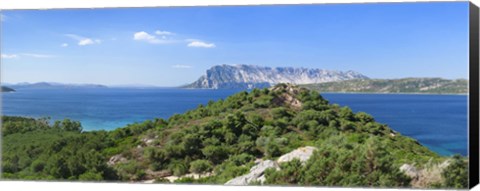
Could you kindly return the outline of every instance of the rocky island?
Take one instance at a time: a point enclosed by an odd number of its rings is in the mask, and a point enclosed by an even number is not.
[[[183,87],[185,88],[222,89],[247,89],[271,87],[276,84],[282,83],[303,84],[319,83],[337,81],[357,79],[367,79],[369,78],[357,72],[351,71],[346,71],[346,72],[330,70],[302,68],[286,67],[275,67],[277,68],[249,65],[219,65],[213,67],[206,71],[206,74],[202,76],[196,81]]]

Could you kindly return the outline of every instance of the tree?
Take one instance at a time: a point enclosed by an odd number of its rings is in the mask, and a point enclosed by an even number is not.
[[[190,163],[190,172],[196,173],[200,173],[207,172],[212,170],[212,163],[210,161],[206,160],[197,160]]]
[[[219,164],[220,163],[225,159],[227,158],[229,153],[228,152],[225,147],[219,146],[208,145],[202,149],[202,152],[205,157],[215,164]]]

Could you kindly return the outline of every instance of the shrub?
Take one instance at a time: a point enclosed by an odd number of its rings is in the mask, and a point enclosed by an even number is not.
[[[190,163],[190,172],[196,173],[200,173],[207,172],[212,170],[212,165],[210,161],[206,160],[197,160]]]

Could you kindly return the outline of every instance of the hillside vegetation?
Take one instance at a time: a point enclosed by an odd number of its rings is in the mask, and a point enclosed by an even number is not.
[[[353,92],[376,93],[423,93],[446,94],[464,94],[468,93],[468,80],[461,79],[455,80],[450,80],[438,78],[404,78],[402,79],[358,79],[342,81],[331,82],[312,84],[301,85],[301,86],[321,92]]]
[[[2,117],[3,123],[2,178],[11,179],[51,180],[130,181],[140,181],[223,184],[232,179],[247,173],[258,159],[276,159],[280,156],[300,147],[312,146],[317,149],[304,165],[296,160],[282,164],[279,170],[267,169],[264,184],[323,186],[414,187],[448,187],[465,188],[467,177],[467,161],[462,157],[442,157],[424,147],[415,140],[395,132],[386,125],[376,122],[372,116],[363,112],[353,113],[350,108],[331,104],[315,91],[284,84],[280,84],[268,89],[254,89],[250,92],[242,92],[231,96],[223,100],[213,101],[182,114],[176,114],[167,120],[157,119],[129,125],[112,131],[82,131],[80,123],[68,119],[49,124],[47,119],[34,119],[19,117]],[[448,167],[423,176],[424,183],[419,185],[418,180],[399,170],[402,165],[411,164],[417,169],[428,169],[450,160]],[[430,181],[429,177],[439,177]]]

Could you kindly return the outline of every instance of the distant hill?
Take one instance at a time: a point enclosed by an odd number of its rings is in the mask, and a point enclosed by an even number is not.
[[[95,84],[66,84],[51,82],[40,82],[36,83],[21,83],[8,85],[11,87],[16,89],[33,88],[43,89],[46,88],[106,88],[107,86]]]
[[[270,87],[276,84],[282,83],[303,84],[318,83],[358,79],[367,79],[369,78],[357,72],[351,71],[338,71],[319,69],[300,68],[288,67],[277,67],[275,68],[251,65],[217,65],[207,70],[205,75],[201,76],[197,81],[183,87],[188,88],[222,89],[246,89]]]
[[[15,90],[9,87],[3,86],[1,86],[1,92],[14,92]]]
[[[439,78],[404,78],[402,79],[359,79],[336,82],[319,83],[302,85],[304,87],[322,92],[354,92],[377,93],[426,93],[449,94],[463,94],[468,93],[468,80],[463,79],[451,80]]]

